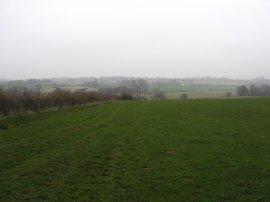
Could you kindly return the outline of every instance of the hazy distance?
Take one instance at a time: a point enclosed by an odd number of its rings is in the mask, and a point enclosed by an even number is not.
[[[264,0],[174,0],[138,0],[134,1],[126,0],[101,0],[97,1],[69,0],[0,0],[0,78],[15,79],[55,77],[70,77],[111,76],[116,75],[142,77],[201,77],[208,76],[215,77],[248,78],[261,77],[270,78],[270,0]]]

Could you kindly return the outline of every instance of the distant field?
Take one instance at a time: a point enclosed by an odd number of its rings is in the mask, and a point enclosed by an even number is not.
[[[232,95],[232,97],[238,97],[237,90],[236,92],[237,86],[231,85],[185,85],[187,86],[180,85],[169,85],[168,84],[164,85],[150,86],[150,88],[146,96],[151,98],[154,94],[155,89],[165,92],[167,98],[170,99],[179,99],[181,95],[181,94],[185,93],[188,94],[188,98],[220,98],[224,98],[227,92],[230,92]],[[86,87],[80,84],[72,84],[68,85],[61,85],[55,86],[66,90],[74,91],[82,89],[85,89]],[[43,85],[41,89],[42,93],[49,93],[54,91],[55,89],[54,85],[49,84],[51,85]],[[99,89],[95,88],[86,88],[90,91],[96,91]],[[108,87],[110,86],[105,86]]]
[[[270,98],[248,98],[246,99],[225,99],[170,101],[140,101],[118,102],[68,109],[61,111],[39,113],[4,119],[0,121],[0,201],[270,201]]]

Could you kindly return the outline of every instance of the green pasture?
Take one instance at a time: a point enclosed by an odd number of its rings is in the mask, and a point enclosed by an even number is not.
[[[14,117],[0,119],[0,201],[169,201],[270,201],[270,98],[247,98],[245,99],[207,99],[156,101],[122,101],[89,106],[71,108],[60,111],[36,113]]]

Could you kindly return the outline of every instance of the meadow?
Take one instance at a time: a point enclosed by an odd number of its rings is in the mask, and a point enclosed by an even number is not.
[[[150,101],[122,101],[71,108],[59,111],[35,113],[0,119],[0,201],[270,201],[270,98],[246,98],[244,99],[205,99]]]

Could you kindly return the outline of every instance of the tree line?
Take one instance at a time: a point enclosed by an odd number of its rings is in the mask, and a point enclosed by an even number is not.
[[[255,85],[246,86],[244,85],[237,87],[237,91],[240,96],[270,96],[270,85],[264,84],[266,85],[259,85],[261,86]]]
[[[29,111],[38,111],[50,109],[52,110],[57,109],[61,110],[64,106],[73,106],[85,104],[93,102],[102,101],[106,101],[115,99],[119,99],[116,95],[105,93],[98,92],[80,91],[71,92],[70,90],[57,89],[51,93],[41,93],[39,89],[33,90],[25,88],[16,87],[7,89],[0,88],[0,113],[3,115],[8,115],[14,113],[19,113]]]

